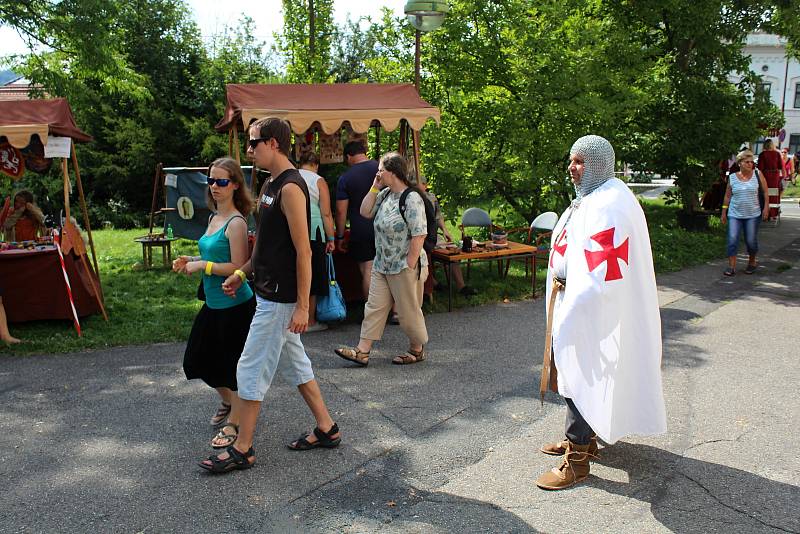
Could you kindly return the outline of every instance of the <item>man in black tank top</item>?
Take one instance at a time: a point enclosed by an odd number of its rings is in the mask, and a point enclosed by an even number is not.
[[[256,241],[251,259],[225,281],[222,289],[231,296],[243,282],[246,274],[253,273],[257,307],[237,369],[238,400],[232,409],[239,411],[240,426],[237,441],[220,455],[210,457],[199,465],[205,469],[218,473],[251,467],[255,461],[253,438],[261,404],[276,372],[298,388],[316,420],[317,428],[289,444],[292,450],[306,450],[319,447],[334,448],[340,443],[339,429],[330,416],[300,339],[308,324],[311,273],[310,210],[307,185],[288,159],[291,132],[288,122],[278,119],[263,119],[250,126],[248,153],[257,166],[269,170],[272,176],[263,186],[257,201],[258,205]]]

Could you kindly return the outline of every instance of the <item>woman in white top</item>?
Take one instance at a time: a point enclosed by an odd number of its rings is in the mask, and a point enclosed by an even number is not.
[[[318,174],[319,164],[319,157],[314,151],[308,151],[301,154],[298,163],[300,173],[308,186],[311,213],[310,234],[312,253],[312,269],[311,292],[309,303],[309,320],[307,332],[327,330],[327,324],[316,322],[316,297],[328,295],[328,283],[326,255],[334,250],[334,231],[329,188],[325,179]]]
[[[743,232],[749,256],[748,265],[744,272],[748,274],[753,274],[757,267],[756,256],[758,249],[757,235],[759,223],[762,219],[767,220],[769,212],[769,202],[767,192],[767,183],[765,177],[755,169],[754,156],[753,151],[745,150],[737,154],[737,161],[740,167],[740,173],[731,173],[722,207],[721,222],[728,225],[727,238],[727,254],[730,266],[723,272],[724,276],[733,276],[735,273],[739,235]],[[762,191],[764,208],[760,208],[758,194],[759,184]]]

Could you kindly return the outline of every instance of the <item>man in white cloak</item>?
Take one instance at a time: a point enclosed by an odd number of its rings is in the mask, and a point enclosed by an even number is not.
[[[541,393],[549,388],[564,396],[567,406],[565,440],[543,446],[541,452],[563,456],[561,465],[543,474],[535,482],[540,488],[552,490],[564,489],[586,478],[589,473],[589,459],[597,455],[597,437],[610,445],[628,434],[651,435],[666,432],[666,424],[660,368],[662,350],[659,310],[648,229],[641,206],[626,185],[614,176],[615,155],[611,144],[601,136],[589,135],[577,140],[570,151],[569,172],[577,193],[576,198],[561,217],[553,232],[548,275],[548,330]]]

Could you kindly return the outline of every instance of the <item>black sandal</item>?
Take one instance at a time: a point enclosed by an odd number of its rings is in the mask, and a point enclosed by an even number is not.
[[[226,473],[235,470],[244,470],[254,467],[255,459],[251,463],[249,460],[250,456],[254,458],[255,452],[252,446],[247,452],[243,453],[239,451],[232,445],[225,450],[228,454],[228,458],[222,460],[216,455],[209,456],[208,459],[212,464],[208,464],[204,461],[199,463],[199,466],[215,474]]]
[[[341,443],[341,437],[333,438],[331,437],[339,432],[338,425],[335,423],[328,432],[324,432],[318,427],[314,428],[313,433],[317,437],[317,442],[310,442],[306,440],[307,434],[300,437],[295,441],[287,445],[288,449],[302,451],[309,450],[320,447],[329,448],[335,448]]]
[[[221,449],[226,448],[234,444],[238,438],[239,429],[237,424],[226,423],[212,439],[210,444],[213,449]],[[230,428],[234,429],[234,433],[224,433],[225,428]],[[214,440],[225,440],[224,444],[215,444]]]

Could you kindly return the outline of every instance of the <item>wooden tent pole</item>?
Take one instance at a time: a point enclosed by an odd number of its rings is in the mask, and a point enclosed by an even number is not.
[[[412,130],[413,157],[415,169],[417,184],[419,184],[420,169],[420,139],[419,130]]]
[[[69,223],[70,219],[70,214],[69,193],[70,183],[68,173],[67,160],[66,158],[62,158],[63,184],[64,197],[65,217],[65,221],[64,226]]]
[[[83,187],[76,153],[74,143],[72,143],[71,158],[74,171],[76,175],[76,179],[81,207],[84,218],[84,223],[87,231],[92,257],[94,269],[99,281],[100,281],[100,276],[93,239]]]
[[[233,158],[233,129],[230,129],[228,133],[229,133],[229,137],[228,142],[229,146],[228,147],[228,155]]]
[[[381,128],[380,124],[375,126],[376,146],[376,158],[374,158],[379,160],[382,154],[381,153]]]
[[[241,164],[240,157],[239,141],[238,128],[236,123],[234,122],[232,130],[232,141],[234,152],[234,157],[237,162]]]
[[[407,155],[406,154],[407,142],[407,124],[405,120],[402,120],[400,126],[398,148],[398,153],[403,156]]]
[[[148,235],[152,234],[153,230],[154,222],[154,217],[156,209],[156,205],[157,191],[158,185],[162,172],[162,164],[158,163],[156,166],[155,176],[154,178],[153,189],[151,205],[151,210],[149,220],[149,228]]]

